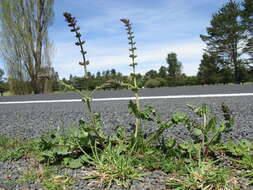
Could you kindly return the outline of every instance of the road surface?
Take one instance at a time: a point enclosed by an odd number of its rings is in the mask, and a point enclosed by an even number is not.
[[[157,109],[164,119],[168,118],[172,113],[181,112],[186,112],[192,116],[196,117],[186,106],[186,104],[200,105],[205,103],[209,105],[214,115],[220,117],[220,106],[223,102],[230,107],[237,121],[233,131],[229,136],[229,138],[239,139],[246,138],[253,141],[253,85],[239,85],[221,86],[205,86],[183,87],[169,88],[143,89],[141,92],[141,105],[150,105]],[[33,95],[21,96],[0,97],[0,135],[5,135],[11,137],[16,137],[27,138],[40,136],[49,130],[58,130],[71,125],[77,125],[79,119],[84,118],[84,109],[83,105],[80,101],[81,97],[79,95],[70,93],[64,94]],[[124,125],[128,132],[132,130],[132,125],[134,121],[133,117],[128,112],[128,101],[134,95],[127,90],[113,91],[108,91],[100,91],[95,94],[94,101],[92,105],[95,112],[100,112],[102,117],[105,131],[109,134],[114,131],[116,126],[120,125]],[[166,132],[166,136],[182,139],[188,138],[188,132],[181,126],[179,126]],[[149,132],[155,129],[154,123],[144,123],[145,132]]]

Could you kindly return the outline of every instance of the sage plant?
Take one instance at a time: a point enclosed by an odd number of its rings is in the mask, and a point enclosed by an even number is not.
[[[137,63],[135,60],[137,56],[134,51],[138,48],[135,47],[136,42],[134,42],[134,38],[132,30],[132,25],[128,19],[123,18],[119,20],[125,25],[127,31],[130,48],[129,49],[130,54],[129,56],[131,60],[130,67],[132,67],[132,71],[131,76],[132,76],[133,88],[130,89],[135,93],[137,111],[140,111],[140,106],[139,95],[138,93],[140,89],[137,84],[136,69]],[[134,135],[136,138],[141,131],[141,119],[136,117],[135,129],[135,133]]]
[[[81,40],[81,33],[79,32],[80,28],[81,27],[76,25],[77,23],[77,21],[74,16],[73,18],[72,15],[69,13],[66,12],[62,15],[64,15],[66,22],[70,23],[67,25],[73,29],[69,30],[72,32],[75,32],[75,37],[76,37],[78,41],[75,44],[75,45],[80,46],[81,51],[80,51],[82,55],[83,59],[83,62],[79,62],[80,65],[84,67],[84,71],[85,77],[88,77],[87,72],[88,74],[87,67],[88,63],[89,65],[89,61],[86,61],[85,54],[88,52],[84,51],[83,44],[86,42]]]
[[[91,129],[102,142],[104,138],[104,135],[101,129],[100,124],[100,114],[98,113],[93,113],[92,110],[91,104],[92,100],[92,96],[95,91],[97,88],[91,92],[90,93],[87,89],[84,92],[74,88],[72,85],[70,85],[63,83],[63,85],[67,88],[71,90],[73,90],[80,94],[83,98],[82,101],[85,102],[87,109],[84,110],[88,116],[89,121],[90,119],[91,125]],[[75,45],[80,46],[81,52],[83,58],[83,62],[79,62],[79,66],[80,65],[84,67],[84,78],[88,79],[88,75],[87,66],[89,63],[89,61],[87,61],[85,56],[87,52],[84,49],[83,44],[86,42],[81,40],[81,34],[79,31],[81,26],[77,26],[77,21],[75,17],[74,17],[69,13],[66,12],[63,14],[68,25],[71,29],[70,31],[75,33],[75,37],[77,38],[77,43],[76,41]],[[85,122],[80,120],[79,124],[85,124]]]

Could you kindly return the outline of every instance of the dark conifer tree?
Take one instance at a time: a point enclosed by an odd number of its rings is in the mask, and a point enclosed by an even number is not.
[[[230,69],[233,73],[233,78],[235,82],[240,82],[239,69],[245,66],[240,64],[245,63],[240,59],[242,54],[244,53],[243,48],[244,50],[244,42],[246,38],[245,33],[245,27],[241,24],[240,19],[241,11],[240,4],[232,0],[231,0],[226,4],[216,13],[212,16],[211,25],[210,27],[207,27],[207,35],[199,35],[206,44],[207,46],[206,52],[212,52],[216,53],[219,58],[220,62],[219,63],[220,69],[224,70],[228,73]]]

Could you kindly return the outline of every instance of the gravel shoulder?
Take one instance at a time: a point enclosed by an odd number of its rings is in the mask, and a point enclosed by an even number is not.
[[[143,171],[143,176],[131,182],[127,188],[121,185],[113,184],[109,187],[101,182],[101,179],[85,179],[85,177],[92,175],[96,172],[93,167],[81,167],[83,168],[73,170],[66,168],[59,168],[54,170],[53,172],[56,177],[52,179],[60,179],[64,181],[69,180],[70,184],[65,186],[65,183],[59,183],[61,188],[65,187],[65,189],[74,190],[96,190],[100,189],[113,190],[170,190],[166,184],[166,182],[175,179],[171,174],[167,174],[160,170],[147,171]],[[28,178],[24,179],[24,175],[31,175],[31,166],[36,164],[33,160],[25,159],[21,159],[13,162],[0,162],[0,190],[43,190],[45,189],[41,183],[40,179],[36,179]],[[238,178],[237,174],[233,175],[238,180],[233,183],[242,190],[252,190],[253,186],[249,186],[245,185],[250,181],[245,178]],[[39,170],[39,166],[36,166],[36,169]],[[232,185],[229,189],[234,189]]]

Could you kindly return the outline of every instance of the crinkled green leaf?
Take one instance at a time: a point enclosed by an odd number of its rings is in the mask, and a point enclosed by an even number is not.
[[[59,146],[55,146],[53,149],[53,151],[59,155],[65,155],[69,153],[69,148],[67,146],[61,145],[57,145]]]
[[[189,144],[187,143],[180,143],[178,144],[181,149],[186,150],[189,148]]]
[[[194,134],[198,136],[203,135],[203,134],[202,130],[195,128],[193,131]]]
[[[215,129],[217,124],[217,120],[216,117],[212,117],[209,121],[206,127],[208,131],[209,130],[214,130]]]
[[[168,148],[173,148],[176,144],[176,140],[171,138],[169,139],[168,139],[166,144]]]
[[[173,114],[171,120],[174,124],[179,124],[179,123],[184,121],[186,117],[186,114],[184,113],[178,112],[180,113]]]

